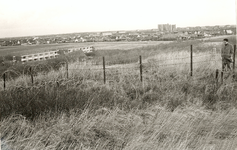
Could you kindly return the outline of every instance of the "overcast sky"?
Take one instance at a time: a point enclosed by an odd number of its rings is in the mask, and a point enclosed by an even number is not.
[[[156,29],[158,24],[176,24],[177,27],[200,26],[228,25],[232,25],[236,24],[235,0],[42,0],[38,1],[30,0],[0,0],[0,37],[10,37],[36,35],[81,32],[108,31],[126,30],[147,29]]]

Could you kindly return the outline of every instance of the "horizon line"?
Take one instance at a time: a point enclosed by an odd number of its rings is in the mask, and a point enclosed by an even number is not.
[[[111,30],[105,31],[107,30],[99,31],[86,31],[78,32],[60,33],[53,33],[45,34],[31,35],[15,36],[11,37],[13,36],[5,37],[0,37],[0,39],[11,38],[21,38],[26,37],[41,36],[47,36],[58,35],[62,34],[63,35],[71,34],[82,33],[87,33],[102,32],[100,33],[104,32],[108,32],[123,31],[129,31],[144,30],[149,30],[158,29],[156,28],[151,28],[147,29],[136,29],[128,30],[124,29],[116,30]],[[197,26],[192,26],[178,27],[175,28],[181,28],[196,27],[203,27],[210,26],[208,27],[217,26],[228,26],[226,25],[234,26],[236,27],[237,25],[235,24],[227,24],[225,25],[213,25]],[[173,24],[171,25],[175,25],[177,24]],[[159,25],[158,23],[157,25]]]

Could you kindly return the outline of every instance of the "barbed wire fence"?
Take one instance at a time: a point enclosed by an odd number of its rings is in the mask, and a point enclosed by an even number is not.
[[[152,74],[157,75],[157,71],[171,68],[173,70],[182,68],[187,70],[190,77],[194,78],[195,74],[195,68],[198,72],[198,65],[207,66],[206,63],[212,64],[211,66],[215,68],[223,68],[222,66],[221,53],[214,49],[207,52],[199,53],[193,53],[193,48],[191,44],[190,48],[190,52],[180,52],[180,54],[177,54],[177,51],[171,52],[169,56],[167,57],[157,55],[153,57],[143,60],[141,54],[139,57],[137,63],[116,64],[106,61],[105,57],[102,57],[102,66],[101,63],[91,61],[87,62],[79,62],[73,66],[69,65],[68,61],[61,62],[57,65],[61,66],[61,70],[64,71],[66,80],[70,78],[69,77],[79,73],[84,72],[84,76],[89,80],[92,75],[94,79],[103,81],[104,84],[112,82],[118,82],[122,76],[127,77],[132,76],[136,80],[140,80],[140,82],[143,82],[147,72]],[[34,76],[38,73],[36,72],[41,70],[45,66],[39,65],[28,67],[28,70],[25,72],[28,72],[31,80],[31,84],[34,85]],[[12,72],[16,74],[20,74],[17,72],[13,72],[15,71],[11,69],[2,73],[3,85],[4,90],[6,89],[7,75],[9,78],[9,72]],[[225,73],[223,70],[216,69],[215,74],[216,79],[220,78],[223,83],[223,77]],[[234,45],[234,49],[232,71],[233,79],[235,72],[235,61],[236,45]],[[49,71],[52,67],[46,66],[46,67]],[[90,73],[93,71],[93,74]]]

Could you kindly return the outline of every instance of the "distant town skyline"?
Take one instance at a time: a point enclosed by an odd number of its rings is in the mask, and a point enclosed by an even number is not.
[[[176,24],[176,27],[214,26],[217,25],[236,25],[236,2],[233,0],[166,0],[142,0],[138,1],[132,0],[124,0],[116,1],[102,0],[98,1],[94,0],[66,0],[68,1],[52,0],[49,1],[43,0],[36,3],[28,0],[7,0],[9,1],[0,0],[0,38],[9,37],[31,36],[57,34],[87,32],[119,31],[124,30],[158,29],[158,24]]]

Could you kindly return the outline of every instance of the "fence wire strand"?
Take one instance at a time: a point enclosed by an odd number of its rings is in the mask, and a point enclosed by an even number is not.
[[[107,62],[106,61],[105,66],[100,65],[96,64],[89,64],[84,63],[84,65],[77,64],[71,68],[70,67],[66,62],[64,62],[57,64],[57,66],[61,66],[61,69],[65,71],[70,71],[72,72],[85,70],[83,71],[97,71],[106,72],[107,75],[106,78],[115,78],[112,76],[124,75],[126,76],[135,75],[130,73],[136,71],[141,73],[142,69],[145,70],[142,72],[144,72],[142,76],[145,78],[147,77],[146,73],[148,69],[155,70],[159,70],[159,68],[164,67],[163,69],[171,67],[175,67],[180,66],[185,67],[188,65],[195,64],[195,66],[197,66],[196,64],[210,63],[217,62],[215,63],[219,62],[220,65],[222,60],[220,54],[215,51],[214,52],[210,52],[207,54],[202,54],[202,55],[195,53],[192,56],[192,62],[190,62],[191,58],[191,56],[179,57],[175,57],[171,59],[170,58],[164,59],[157,59],[157,57],[149,59],[148,58],[148,62],[143,63],[139,65],[139,62],[130,64],[116,64],[110,65],[113,63]],[[193,78],[192,81],[197,81],[199,80],[198,76],[197,78]],[[148,80],[157,80],[154,76]],[[35,68],[40,67],[39,65],[34,67]],[[136,76],[140,77],[137,73]],[[161,63],[159,65],[159,62],[163,62]],[[168,62],[172,62],[173,63],[168,63]],[[170,54],[172,55],[172,51]],[[47,69],[49,69],[47,65]],[[190,69],[189,67],[186,69]],[[187,53],[184,54],[187,55]]]

